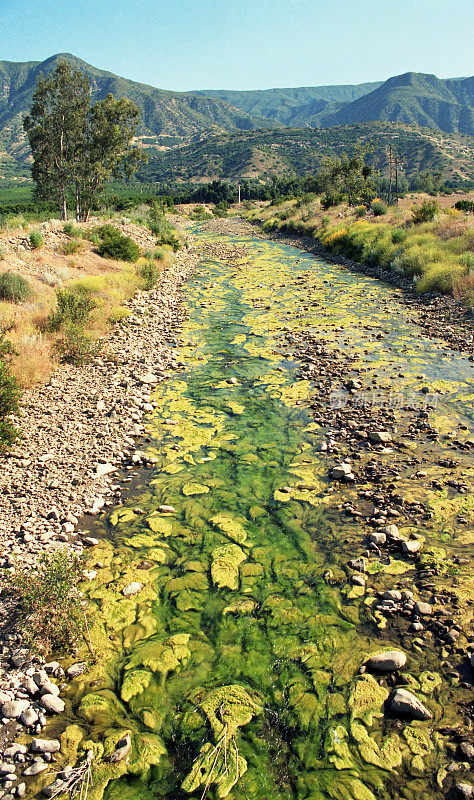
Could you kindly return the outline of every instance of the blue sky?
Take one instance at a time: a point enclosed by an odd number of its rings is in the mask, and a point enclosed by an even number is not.
[[[163,88],[178,90],[205,88],[238,88],[245,89],[363,82],[383,79],[408,71],[432,72],[441,77],[473,75],[474,3],[470,0],[282,0],[89,0],[0,0],[0,58],[13,61],[42,60],[57,52],[70,52],[102,69]]]

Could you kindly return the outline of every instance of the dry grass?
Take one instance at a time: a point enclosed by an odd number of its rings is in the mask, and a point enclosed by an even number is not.
[[[56,220],[50,222],[50,228],[42,227],[45,244],[41,251],[31,249],[28,244],[29,229],[21,227],[4,231],[0,235],[0,246],[5,254],[0,263],[0,273],[9,269],[20,274],[28,280],[34,292],[31,301],[19,304],[0,302],[0,324],[14,323],[9,338],[17,352],[12,367],[14,373],[24,388],[46,381],[57,366],[53,347],[56,335],[43,332],[45,320],[56,305],[56,289],[81,285],[86,286],[93,296],[96,305],[87,333],[94,339],[106,335],[113,323],[126,316],[128,312],[124,304],[144,282],[136,272],[140,265],[114,261],[102,258],[95,252],[92,243],[82,239],[80,250],[72,256],[65,254],[65,246],[70,239],[62,232],[62,224]],[[116,226],[129,235],[144,249],[154,249],[155,239],[148,231],[133,223],[122,225],[118,221]],[[96,219],[87,224],[77,226],[86,229],[104,221]],[[171,255],[167,254],[164,261],[159,262],[160,270],[166,265]]]

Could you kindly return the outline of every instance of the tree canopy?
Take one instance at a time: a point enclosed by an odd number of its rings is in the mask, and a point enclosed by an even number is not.
[[[62,218],[67,219],[68,202],[74,202],[77,221],[87,220],[95,198],[105,182],[114,177],[129,177],[145,155],[131,144],[139,122],[140,110],[133,102],[124,97],[117,99],[111,94],[92,105],[90,83],[86,75],[65,60],[61,60],[50,76],[39,75],[30,112],[24,122],[33,157],[32,176],[36,185],[36,194],[39,199],[57,202]]]

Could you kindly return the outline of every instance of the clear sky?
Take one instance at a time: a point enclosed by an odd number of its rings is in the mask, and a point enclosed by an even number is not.
[[[442,77],[468,76],[474,74],[474,0],[274,0],[0,0],[0,59],[15,61],[41,60],[59,52],[69,52],[98,67],[135,80],[174,90],[217,88],[245,89],[351,83],[379,80],[408,71],[430,72]]]

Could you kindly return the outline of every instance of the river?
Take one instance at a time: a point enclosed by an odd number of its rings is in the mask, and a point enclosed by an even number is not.
[[[445,796],[435,781],[442,750],[432,722],[401,723],[383,714],[389,690],[384,682],[357,671],[367,655],[392,643],[384,631],[366,620],[363,596],[342,590],[343,527],[329,506],[328,461],[320,446],[325,434],[312,419],[306,404],[313,384],[298,377],[299,367],[285,343],[284,333],[306,328],[352,354],[354,365],[376,367],[381,383],[397,393],[419,392],[420,379],[437,398],[435,417],[441,427],[472,424],[472,366],[465,357],[423,336],[407,316],[397,292],[369,278],[354,275],[292,247],[247,236],[213,240],[248,249],[234,258],[205,257],[184,291],[189,316],[177,354],[187,367],[155,390],[156,411],[150,418],[148,451],[159,460],[154,468],[135,475],[121,503],[96,524],[104,536],[91,563],[97,575],[87,589],[94,662],[72,685],[65,739],[71,760],[90,745],[95,753],[93,800],[173,800],[227,796],[236,800],[321,800],[430,799]],[[126,730],[132,733],[132,752],[126,760],[111,764],[106,759]],[[447,689],[425,689],[427,701],[438,723]],[[431,666],[416,649],[409,652],[410,671],[416,680]],[[134,582],[144,585],[136,595],[123,597],[123,588]]]

